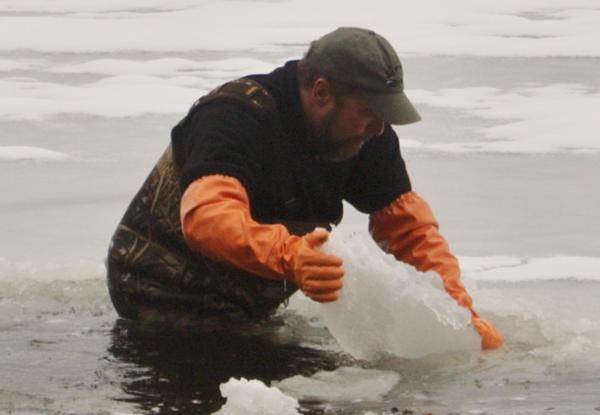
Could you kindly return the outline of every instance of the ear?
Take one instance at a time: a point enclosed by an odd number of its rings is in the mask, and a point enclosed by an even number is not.
[[[330,106],[334,102],[332,90],[330,82],[326,79],[322,77],[318,77],[315,81],[312,87],[311,91],[314,102],[321,108]]]

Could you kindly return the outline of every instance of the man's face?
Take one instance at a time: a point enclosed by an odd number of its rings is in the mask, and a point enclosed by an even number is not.
[[[353,94],[344,96],[335,100],[334,107],[320,119],[314,129],[314,133],[320,141],[319,158],[326,161],[338,162],[349,159],[357,155],[364,144],[370,139],[383,133],[385,126],[384,121],[375,114],[364,99],[357,95]]]

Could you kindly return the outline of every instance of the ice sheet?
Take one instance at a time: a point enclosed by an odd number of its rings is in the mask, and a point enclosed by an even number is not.
[[[143,2],[136,0],[90,4],[66,0],[49,2],[12,0],[3,2],[5,15],[0,15],[0,50],[28,50],[78,52],[128,50],[179,51],[204,49],[209,50],[281,50],[281,45],[307,45],[309,41],[338,26],[349,25],[370,27],[386,35],[399,52],[422,54],[461,54],[491,56],[600,56],[600,45],[597,41],[600,24],[600,12],[594,0],[510,1],[503,2],[462,0],[447,4],[433,0],[405,3],[390,0],[378,2],[378,7],[372,7],[363,1],[329,1],[325,3],[314,0],[266,1],[209,1],[199,2],[179,1],[167,6],[155,1]],[[22,27],[35,27],[36,31],[23,31]],[[43,14],[53,12],[52,17]]]
[[[552,85],[523,87],[515,90],[501,90],[497,88],[484,87],[444,89],[440,91],[411,91],[411,98],[418,103],[432,106],[458,109],[470,115],[493,121],[493,125],[480,130],[483,140],[445,144],[432,144],[418,147],[438,151],[460,152],[544,153],[563,151],[579,152],[600,151],[600,145],[597,132],[597,115],[595,109],[600,107],[600,93],[590,88],[576,84],[554,84]],[[414,147],[416,143],[408,143]]]
[[[216,61],[198,61],[179,59],[160,59],[149,61],[116,60],[110,59],[58,67],[48,64],[43,69],[48,73],[81,74],[92,73],[102,77],[94,81],[78,84],[64,84],[31,78],[16,77],[0,79],[0,89],[3,99],[0,103],[0,119],[17,120],[41,120],[64,114],[81,114],[106,117],[129,117],[147,114],[183,114],[198,97],[222,82],[252,73],[268,72],[274,65],[255,59],[228,59]],[[457,153],[490,152],[521,154],[531,154],[565,152],[570,153],[597,153],[600,149],[600,141],[597,137],[595,108],[600,107],[600,93],[589,87],[573,84],[554,84],[543,86],[533,86],[507,90],[489,87],[473,87],[442,89],[438,91],[409,89],[407,93],[418,107],[433,107],[455,109],[467,115],[486,120],[487,126],[475,129],[469,141],[458,140],[450,143],[440,143],[433,140],[426,143],[405,137],[405,128],[397,128],[403,146],[420,150]]]
[[[357,1],[309,1],[127,0],[94,2],[75,0],[3,0],[0,8],[1,144],[9,156],[0,160],[4,179],[0,207],[2,244],[0,274],[4,382],[0,407],[7,411],[136,413],[140,407],[125,402],[148,400],[177,404],[196,398],[196,393],[174,392],[180,371],[171,378],[173,389],[166,389],[161,376],[149,377],[147,369],[129,361],[122,362],[123,378],[114,372],[114,355],[106,355],[107,335],[116,317],[105,289],[103,258],[114,226],[168,140],[168,130],[200,94],[220,82],[246,73],[267,71],[286,58],[301,56],[309,41],[343,23],[371,27],[388,37],[407,63],[408,87],[426,88],[419,107],[442,116],[431,135],[402,134],[403,146],[431,152],[405,152],[414,184],[435,206],[445,233],[459,253],[467,251],[473,255],[510,254],[503,257],[460,257],[477,308],[498,325],[507,337],[507,347],[497,353],[461,353],[453,364],[446,354],[416,359],[389,359],[384,368],[403,374],[399,385],[373,406],[375,414],[389,411],[391,404],[413,402],[415,412],[508,413],[591,413],[596,409],[600,349],[598,259],[576,255],[595,255],[597,191],[595,184],[597,156],[557,155],[513,157],[500,154],[464,154],[474,152],[598,151],[591,134],[597,126],[589,112],[598,108],[597,60],[576,57],[600,56],[597,0],[457,1],[379,2],[377,6]],[[319,304],[306,300],[298,311],[314,325],[324,325]],[[340,397],[353,383],[338,370],[338,390]],[[302,389],[318,391],[321,384],[317,377],[303,379]],[[39,150],[53,151],[76,159],[33,157]],[[464,126],[441,143],[435,137],[445,135],[452,121]],[[322,342],[300,332],[308,347],[322,349]],[[520,56],[524,59],[480,59],[476,56]],[[136,386],[152,384],[153,379],[159,386],[140,393]],[[17,146],[27,146],[24,159],[15,157]],[[453,57],[413,56],[445,53]],[[554,134],[565,134],[562,142],[554,141]],[[418,91],[407,91],[417,101]],[[373,382],[387,379],[385,372]],[[156,114],[128,119],[141,113]]]
[[[206,92],[199,84],[198,79],[190,77],[178,77],[167,80],[152,76],[128,75],[118,75],[79,86],[73,86],[21,78],[0,80],[0,89],[3,99],[0,103],[0,117],[12,120],[33,120],[61,114],[84,114],[108,117],[126,117],[137,116],[148,113],[159,114],[171,114],[177,112],[183,112],[200,96]]]
[[[0,161],[38,160],[58,161],[70,159],[69,155],[59,152],[39,147],[25,146],[0,146]]]
[[[342,367],[332,371],[321,371],[309,377],[299,375],[288,378],[276,383],[277,387],[289,394],[300,399],[314,399],[326,401],[356,401],[379,400],[389,392],[400,379],[400,375],[392,371],[369,369],[364,369],[357,367]]]
[[[475,258],[471,257],[461,257],[461,262],[464,274],[472,278],[483,281],[503,281],[507,282],[561,280],[571,279],[582,281],[600,281],[600,258],[592,257],[582,257],[554,256],[556,257],[536,258],[486,257]]]

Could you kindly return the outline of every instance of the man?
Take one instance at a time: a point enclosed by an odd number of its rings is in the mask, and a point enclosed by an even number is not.
[[[502,342],[501,334],[472,310],[471,299],[460,282],[458,261],[450,252],[427,203],[412,190],[396,135],[389,124],[408,124],[421,119],[404,93],[402,66],[391,45],[376,32],[355,28],[340,28],[314,42],[302,60],[289,62],[267,75],[255,75],[223,85],[195,103],[185,118],[172,130],[172,142],[129,207],[112,240],[108,261],[108,282],[112,300],[120,316],[136,319],[164,313],[191,313],[202,318],[263,317],[270,314],[298,288],[316,302],[336,301],[343,279],[342,260],[319,250],[329,235],[325,228],[342,220],[342,199],[370,216],[370,230],[375,240],[387,251],[420,270],[436,270],[442,278],[447,292],[461,305],[472,311],[474,325],[482,337],[484,347],[498,347]]]

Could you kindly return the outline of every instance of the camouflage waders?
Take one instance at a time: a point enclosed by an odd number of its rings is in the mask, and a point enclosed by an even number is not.
[[[107,275],[109,292],[113,303],[119,315],[126,318],[139,319],[147,312],[191,314],[200,318],[241,317],[261,318],[270,314],[298,288],[294,284],[255,276],[226,264],[213,261],[190,250],[183,239],[180,222],[180,201],[182,194],[179,183],[179,176],[170,145],[157,163],[128,208],[111,241],[107,262]],[[221,97],[234,99],[263,112],[270,111],[276,114],[274,101],[265,89],[254,81],[243,79],[228,83],[198,100],[191,109]],[[324,224],[296,223],[284,223],[291,232],[302,235]],[[284,179],[282,183],[283,206],[292,206],[295,200],[290,195]]]

